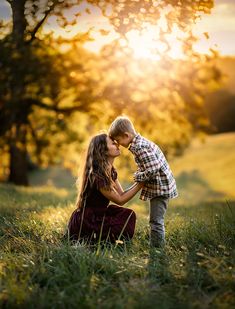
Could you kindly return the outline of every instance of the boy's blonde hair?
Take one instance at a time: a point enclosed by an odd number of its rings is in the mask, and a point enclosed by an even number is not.
[[[113,121],[109,129],[109,134],[111,138],[115,138],[115,137],[124,135],[125,131],[126,132],[133,134],[136,134],[133,124],[127,116],[119,116]]]

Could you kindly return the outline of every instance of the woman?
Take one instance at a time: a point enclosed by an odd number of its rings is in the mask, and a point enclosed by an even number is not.
[[[77,209],[73,212],[69,221],[68,228],[69,236],[71,240],[85,239],[90,241],[107,240],[112,242],[123,237],[129,239],[133,237],[135,226],[136,216],[133,210],[115,205],[109,205],[110,200],[119,205],[123,205],[131,199],[142,187],[141,183],[136,183],[124,192],[117,178],[117,173],[113,166],[113,162],[116,157],[120,155],[120,151],[118,145],[108,135],[103,133],[93,137],[89,145],[84,168],[81,191],[77,201]]]

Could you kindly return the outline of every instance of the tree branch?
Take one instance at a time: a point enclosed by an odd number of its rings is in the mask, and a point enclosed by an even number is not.
[[[75,111],[80,111],[85,109],[81,107],[83,106],[74,106],[62,108],[60,108],[56,106],[51,106],[36,100],[33,100],[32,105],[34,105],[40,107],[44,109],[53,111],[69,115]]]
[[[38,23],[33,30],[31,34],[31,38],[26,42],[26,44],[30,44],[35,38],[37,32],[47,18],[48,16],[54,8],[56,6],[57,2],[54,2],[49,8],[46,12],[45,10],[45,14],[43,18]]]

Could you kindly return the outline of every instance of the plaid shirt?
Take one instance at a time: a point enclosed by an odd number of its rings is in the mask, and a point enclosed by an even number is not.
[[[141,192],[140,199],[144,200],[148,200],[158,196],[163,196],[167,198],[174,198],[178,196],[175,179],[174,178],[168,163],[162,151],[157,145],[141,136],[140,134],[137,134],[130,145],[129,150],[134,154],[135,160],[138,166],[137,172],[134,175],[134,180],[138,182],[145,182],[145,186],[143,188]]]

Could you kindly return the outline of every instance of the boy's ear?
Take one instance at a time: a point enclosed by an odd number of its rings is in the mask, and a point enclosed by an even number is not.
[[[133,137],[133,134],[129,132],[125,132],[124,134],[126,135],[124,136],[130,139],[134,138]]]

